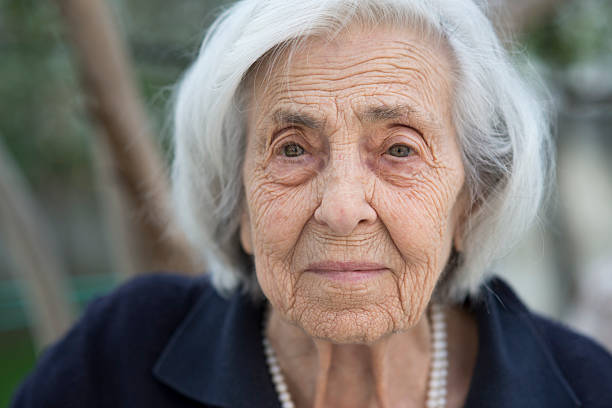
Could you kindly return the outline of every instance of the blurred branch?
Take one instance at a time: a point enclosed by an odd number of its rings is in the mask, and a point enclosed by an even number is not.
[[[33,322],[35,341],[39,350],[56,340],[67,330],[73,319],[74,314],[69,302],[69,294],[64,285],[67,281],[65,267],[55,252],[52,244],[51,235],[25,183],[16,167],[0,143],[0,217],[0,232],[6,241],[7,252],[14,263],[15,278],[22,283],[29,310],[30,317]]]
[[[119,190],[116,186],[116,182],[110,153],[105,143],[100,139],[94,140],[93,147],[94,170],[97,187],[97,192],[101,202],[101,207],[104,214],[106,235],[113,238],[108,240],[110,250],[112,254],[111,265],[119,280],[126,279],[134,276],[147,268],[143,265],[141,257],[134,256],[133,251],[135,240],[133,226],[127,218],[128,212]]]
[[[129,220],[134,223],[137,234],[137,250],[147,269],[160,269],[193,272],[194,266],[191,251],[184,238],[176,229],[169,203],[169,190],[166,171],[152,134],[130,70],[127,53],[114,25],[106,2],[102,0],[56,0],[64,18],[79,64],[79,69],[86,92],[89,112],[97,119],[103,130],[102,135],[116,173],[116,179],[130,214]]]

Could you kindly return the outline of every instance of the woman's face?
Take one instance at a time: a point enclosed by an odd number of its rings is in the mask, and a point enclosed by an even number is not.
[[[254,256],[258,281],[265,295],[277,311],[288,321],[300,327],[309,335],[341,343],[371,343],[385,335],[412,327],[419,321],[449,256],[463,209],[464,171],[451,117],[452,85],[450,58],[445,48],[410,31],[385,29],[352,29],[332,41],[311,38],[300,51],[281,61],[270,62],[253,75],[253,92],[249,107],[248,138],[243,174],[246,202],[241,222],[241,241],[245,250]]]

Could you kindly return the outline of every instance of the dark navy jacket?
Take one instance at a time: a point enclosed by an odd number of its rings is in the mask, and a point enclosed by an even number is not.
[[[90,305],[83,318],[66,336],[43,355],[36,369],[20,388],[13,403],[14,408],[137,407],[230,407],[234,408],[261,407],[281,407],[268,374],[261,343],[262,307],[254,304],[248,297],[237,294],[228,300],[218,296],[206,278],[192,279],[170,275],[156,275],[137,279]],[[471,305],[479,327],[479,350],[466,404],[468,408],[487,407],[503,408],[510,407],[596,408],[612,407],[612,357],[595,343],[527,310],[507,285],[497,278],[483,286],[481,300]]]

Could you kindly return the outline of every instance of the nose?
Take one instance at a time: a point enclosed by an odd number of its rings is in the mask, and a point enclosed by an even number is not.
[[[331,178],[325,187],[320,205],[315,211],[314,216],[315,220],[319,223],[324,224],[336,234],[344,236],[350,235],[359,224],[366,224],[373,223],[377,217],[377,213],[367,200],[366,195],[365,181],[362,178],[344,173],[344,176],[335,176]]]

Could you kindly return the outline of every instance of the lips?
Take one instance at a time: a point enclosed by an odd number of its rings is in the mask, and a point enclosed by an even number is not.
[[[306,272],[311,272],[334,280],[345,281],[360,281],[366,279],[372,278],[389,269],[385,265],[377,263],[367,262],[346,262],[326,261],[311,264],[306,268]]]
[[[306,268],[308,271],[317,272],[367,272],[378,271],[387,269],[386,266],[381,264],[368,262],[346,262],[326,261],[311,264]]]

